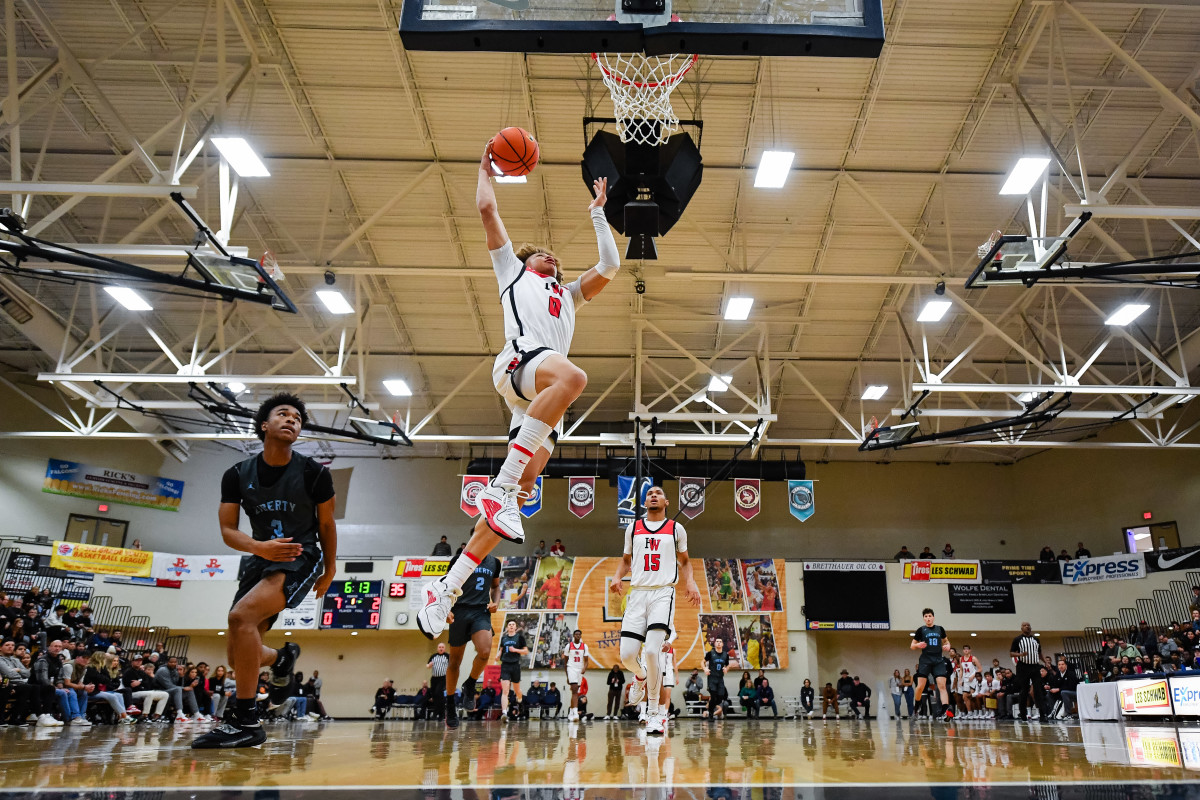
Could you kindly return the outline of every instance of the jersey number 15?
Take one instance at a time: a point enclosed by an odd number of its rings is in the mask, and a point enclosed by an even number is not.
[[[644,571],[659,571],[661,566],[661,554],[655,553],[644,554]]]

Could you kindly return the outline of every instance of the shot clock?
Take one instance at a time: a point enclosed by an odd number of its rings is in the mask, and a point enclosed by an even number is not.
[[[378,629],[380,625],[383,585],[383,581],[367,581],[348,580],[335,582],[323,599],[323,605],[319,629]]]

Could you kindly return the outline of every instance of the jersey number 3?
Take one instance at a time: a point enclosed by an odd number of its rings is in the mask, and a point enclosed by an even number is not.
[[[644,571],[659,571],[661,564],[661,554],[654,553],[652,554],[644,554]]]

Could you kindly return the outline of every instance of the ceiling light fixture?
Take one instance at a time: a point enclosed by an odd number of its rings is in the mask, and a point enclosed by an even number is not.
[[[938,322],[944,317],[952,305],[951,301],[941,300],[930,300],[925,305],[917,318],[919,322]]]
[[[404,379],[389,379],[383,381],[383,385],[392,396],[412,396],[412,391]]]
[[[754,300],[752,297],[730,297],[727,302],[724,314],[724,319],[728,320],[743,321],[748,319]]]
[[[496,183],[521,184],[527,183],[527,179],[526,175],[514,176],[501,175],[494,178]]]
[[[1146,304],[1134,303],[1126,303],[1119,308],[1112,315],[1106,319],[1105,324],[1111,326],[1125,326],[1137,319],[1141,314],[1148,310],[1150,306]]]
[[[136,311],[150,311],[154,309],[140,294],[131,288],[119,286],[106,286],[105,291],[109,294],[127,310]]]
[[[768,150],[763,152],[756,174],[754,184],[755,188],[782,188],[786,183],[795,155],[793,151],[776,151]]]
[[[1029,193],[1050,164],[1050,158],[1044,157],[1024,157],[1019,160],[1010,173],[999,193],[1001,195],[1024,195]]]
[[[213,137],[209,140],[217,147],[223,157],[241,178],[270,176],[270,172],[245,138],[241,137]]]
[[[724,392],[729,388],[732,379],[731,376],[718,376],[714,375],[710,379],[708,387],[708,392]]]
[[[881,399],[885,394],[888,388],[888,385],[868,385],[862,395],[862,400],[866,401],[877,400]]]
[[[235,381],[227,384],[228,389],[235,394],[238,394],[246,390],[246,386],[243,382]]]
[[[316,292],[318,297],[326,307],[329,312],[335,314],[348,314],[353,313],[354,309],[341,293],[341,292],[335,289],[333,290],[321,290]]]

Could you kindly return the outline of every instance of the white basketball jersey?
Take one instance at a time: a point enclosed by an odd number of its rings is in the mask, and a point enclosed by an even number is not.
[[[568,355],[574,332],[576,309],[585,303],[579,278],[566,285],[559,284],[556,279],[542,276],[526,267],[515,255],[511,242],[506,242],[502,247],[490,253],[500,289],[504,320],[504,334],[507,341],[526,339],[518,349],[529,350],[538,347],[547,347],[563,355]]]
[[[582,670],[586,668],[589,654],[588,647],[585,642],[577,645],[573,642],[569,642],[566,649],[566,654],[567,668],[573,670]]]
[[[631,588],[645,589],[672,586],[678,581],[678,565],[676,553],[687,551],[686,531],[683,526],[671,520],[664,520],[656,523],[639,520],[627,527],[624,553],[631,555],[632,565]]]
[[[967,683],[972,683],[977,670],[977,662],[973,656],[969,659],[964,658],[960,662],[960,667],[963,681]]]

